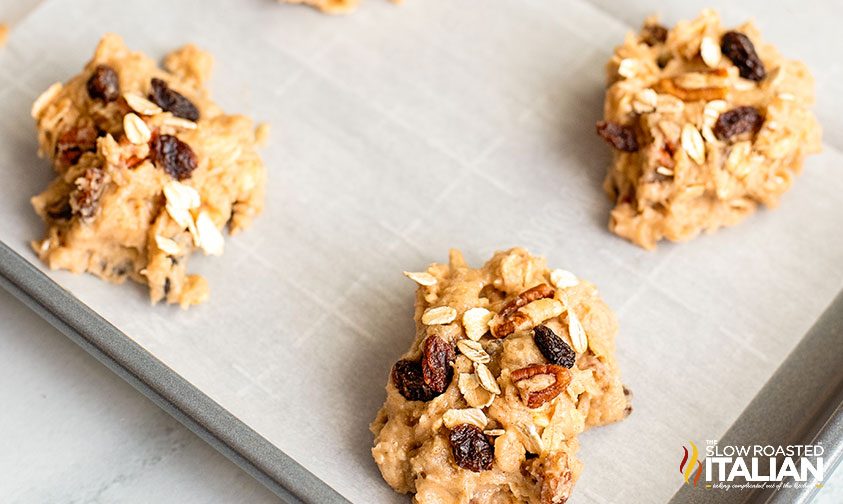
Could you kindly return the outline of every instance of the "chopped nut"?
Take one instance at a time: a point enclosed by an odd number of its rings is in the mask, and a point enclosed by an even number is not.
[[[504,435],[507,432],[503,429],[491,429],[487,430],[484,430],[484,434],[488,436],[496,437]]]
[[[494,319],[491,324],[493,335],[500,339],[518,330],[527,328],[531,320],[527,315],[518,311],[522,307],[531,302],[539,299],[548,298],[552,298],[555,294],[555,290],[545,284],[541,284],[523,292],[504,306],[500,312]]]
[[[567,368],[557,365],[548,364],[544,365],[539,364],[535,364],[513,371],[511,374],[512,381],[517,387],[521,382],[525,382],[522,389],[528,407],[532,409],[537,408],[552,400],[561,393],[571,380],[571,373]],[[542,381],[542,388],[535,390],[530,386],[533,379],[545,377],[543,376],[551,377],[552,381],[548,386]]]
[[[403,274],[418,284],[424,286],[431,286],[436,284],[437,280],[434,276],[429,273],[425,272],[409,272],[405,271]]]
[[[717,67],[721,59],[722,54],[720,47],[714,39],[706,36],[702,39],[700,47],[700,55],[703,61],[708,67],[713,68]]]
[[[698,164],[703,164],[705,161],[705,146],[704,141],[699,131],[694,126],[687,122],[682,128],[681,139],[681,144],[683,149],[690,158]]]
[[[199,214],[195,222],[197,233],[199,237],[199,245],[206,255],[222,255],[224,248],[224,239],[222,234],[216,226],[208,213],[203,210]]]
[[[578,353],[584,353],[588,347],[588,340],[584,329],[578,317],[573,309],[569,309],[567,313],[569,335],[571,339],[573,349]]]
[[[143,120],[137,115],[133,113],[129,113],[124,116],[123,121],[123,126],[126,136],[131,143],[136,145],[140,145],[148,143],[152,136],[152,132]]]
[[[463,315],[462,320],[466,335],[470,340],[479,341],[489,330],[489,324],[494,314],[487,309],[480,307],[467,310]]]
[[[50,104],[63,89],[63,84],[60,82],[56,82],[47,88],[33,103],[31,110],[31,117],[37,120],[46,106]]]
[[[135,93],[124,93],[123,97],[131,109],[138,113],[138,114],[150,116],[162,113],[163,111],[159,106],[153,103],[142,96]]]
[[[476,341],[468,340],[464,339],[457,342],[457,347],[461,353],[470,359],[471,361],[484,364],[490,362],[490,356],[485,351],[480,343]]]
[[[579,285],[579,279],[572,273],[568,271],[560,269],[555,269],[550,274],[550,281],[555,287],[560,289],[569,288]]]
[[[685,86],[690,82],[688,76],[678,76],[680,77],[664,78],[658,81],[655,86],[656,91],[672,95],[686,102],[699,101],[708,101],[725,98],[729,89],[723,86],[703,87],[698,87],[690,88]]]
[[[441,325],[448,324],[454,321],[457,315],[457,311],[453,308],[448,306],[442,306],[438,307],[428,308],[423,314],[421,320],[424,325]]]
[[[482,387],[493,394],[500,395],[501,390],[496,380],[491,372],[485,364],[476,362],[474,364],[475,372]]]
[[[181,255],[182,251],[180,246],[174,240],[159,235],[155,235],[155,239],[156,245],[160,250],[167,254],[172,256],[176,256]]]
[[[481,409],[475,408],[467,408],[463,409],[452,409],[445,411],[442,418],[445,426],[450,429],[453,429],[457,426],[463,424],[473,425],[481,429],[485,428],[488,422],[487,418]]]

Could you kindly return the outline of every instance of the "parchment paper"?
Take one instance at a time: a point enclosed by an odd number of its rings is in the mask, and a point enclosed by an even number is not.
[[[571,502],[664,501],[682,482],[677,470],[683,442],[716,438],[722,434],[843,285],[843,206],[840,202],[843,135],[839,20],[843,7],[839,2],[794,2],[782,7],[757,0],[722,5],[726,21],[735,24],[752,14],[785,54],[807,60],[819,83],[818,114],[826,129],[824,153],[809,160],[804,174],[776,211],[762,211],[742,225],[683,245],[665,245],[649,254],[606,232],[608,203],[600,187],[610,153],[593,132],[602,109],[603,66],[614,45],[656,7],[655,2],[406,0],[402,6],[370,0],[352,17],[334,18],[267,0],[102,2],[47,1],[15,27],[7,47],[0,51],[0,240],[37,262],[27,243],[44,232],[27,201],[51,179],[48,164],[38,158],[29,107],[34,98],[52,82],[69,78],[84,65],[102,32],[122,33],[131,47],[159,56],[181,44],[194,41],[217,55],[213,94],[224,108],[273,123],[272,141],[263,154],[269,169],[267,210],[252,229],[228,242],[223,258],[193,260],[190,268],[210,278],[211,302],[188,311],[148,304],[145,288],[135,285],[113,286],[91,277],[52,271],[51,276],[158,357],[354,502],[404,502],[383,483],[369,453],[372,439],[367,427],[380,405],[389,368],[411,341],[413,284],[400,274],[446,258],[448,247],[459,247],[478,265],[495,250],[520,244],[596,283],[622,322],[617,350],[626,381],[635,394],[635,413],[625,422],[583,434],[581,455],[587,467]],[[667,22],[695,16],[702,1],[662,6]]]

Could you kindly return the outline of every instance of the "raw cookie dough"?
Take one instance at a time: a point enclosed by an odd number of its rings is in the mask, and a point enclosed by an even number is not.
[[[224,249],[221,229],[227,225],[232,234],[248,226],[264,205],[265,168],[256,151],[255,128],[250,118],[224,114],[209,98],[204,86],[212,67],[212,56],[190,44],[168,55],[161,70],[150,57],[128,50],[119,36],[105,35],[82,73],[65,84],[56,83],[37,99],[31,110],[37,124],[41,156],[49,157],[58,176],[44,192],[32,198],[32,205],[48,226],[47,237],[32,246],[49,267],[91,273],[118,284],[128,278],[148,284],[152,303],[164,300],[186,306],[206,300],[209,288],[204,277],[186,274],[187,258],[196,247],[208,254],[220,255]]]
[[[359,0],[278,0],[279,3],[302,4],[317,8],[322,12],[328,14],[347,14],[356,10],[359,4]],[[389,0],[394,3],[399,3],[403,0]]]
[[[730,30],[722,27],[717,13],[706,9],[696,20],[680,22],[668,31],[654,18],[648,19],[639,34],[629,34],[607,65],[608,79],[603,121],[598,124],[598,132],[614,149],[613,161],[604,185],[615,206],[611,213],[609,230],[649,250],[662,238],[683,242],[702,232],[736,224],[762,204],[773,208],[801,170],[805,156],[820,151],[821,130],[809,107],[813,104],[814,82],[803,62],[783,58],[772,46],[762,43],[757,28],[750,22]]]
[[[410,350],[394,366],[386,388],[387,400],[370,427],[376,438],[372,453],[387,483],[401,493],[415,493],[414,502],[476,504],[514,502],[562,503],[568,498],[583,466],[576,458],[578,446],[576,435],[588,428],[621,420],[631,411],[627,389],[623,388],[614,356],[615,316],[599,297],[595,286],[565,271],[547,269],[544,259],[517,248],[498,253],[479,270],[467,266],[460,252],[451,251],[449,264],[432,264],[426,272],[405,274],[419,284],[415,308],[416,338]]]

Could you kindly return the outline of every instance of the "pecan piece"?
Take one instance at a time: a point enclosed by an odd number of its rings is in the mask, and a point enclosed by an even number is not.
[[[521,293],[515,298],[506,304],[499,313],[500,316],[505,318],[512,314],[522,307],[533,301],[540,299],[553,297],[555,294],[555,290],[546,284],[540,284]]]
[[[406,399],[412,401],[429,401],[439,395],[424,383],[421,363],[416,361],[400,360],[393,367],[391,374],[393,383],[401,395]],[[165,294],[169,289],[169,277],[165,286]]]
[[[614,148],[621,151],[628,152],[635,152],[639,150],[639,147],[634,128],[630,126],[621,125],[616,123],[604,121],[599,121],[596,125],[597,134]]]
[[[511,380],[518,386],[519,382],[531,379],[543,375],[547,375],[553,378],[553,383],[539,390],[531,390],[527,389],[524,394],[528,408],[536,408],[553,399],[561,393],[569,383],[571,379],[571,374],[569,370],[562,366],[550,364],[547,365],[535,364],[511,372]]]
[[[728,93],[728,89],[724,86],[695,87],[693,88],[682,86],[679,80],[679,77],[666,77],[661,79],[655,84],[654,89],[658,92],[672,95],[686,102],[701,101],[710,101],[724,99]],[[718,77],[725,77],[727,73],[725,69],[714,69],[708,72]]]
[[[98,134],[97,130],[92,126],[81,126],[71,128],[60,135],[56,143],[55,150],[55,159],[59,165],[67,167],[76,164],[83,154],[87,152],[96,150],[96,145]]]
[[[101,64],[97,65],[92,75],[86,83],[86,87],[89,97],[93,99],[99,99],[107,103],[117,100],[120,96],[120,91],[119,80],[116,71],[108,65]]]
[[[727,140],[737,135],[748,132],[755,132],[760,128],[764,121],[764,119],[760,112],[755,107],[747,106],[741,106],[720,114],[713,128],[713,132],[718,139],[723,140]]]
[[[435,335],[431,335],[425,340],[422,363],[423,379],[425,384],[433,391],[437,393],[444,392],[451,380],[453,372],[451,365],[456,357],[454,346],[450,343]]]
[[[498,338],[503,338],[516,331],[528,328],[532,321],[527,314],[518,311],[519,309],[536,300],[547,298],[552,298],[555,294],[555,290],[546,284],[540,284],[523,292],[504,306],[495,318],[493,325],[493,335]]]
[[[453,428],[450,433],[449,437],[455,462],[460,467],[475,472],[479,472],[491,469],[494,461],[494,447],[492,443],[479,427],[469,424],[460,424]]]
[[[721,48],[722,54],[729,58],[738,69],[741,77],[750,80],[758,82],[764,79],[766,75],[766,71],[765,66],[756,52],[753,43],[745,34],[735,31],[729,31],[722,36],[721,43]]]

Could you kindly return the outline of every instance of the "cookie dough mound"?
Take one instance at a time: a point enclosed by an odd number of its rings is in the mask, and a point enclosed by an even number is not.
[[[217,256],[224,250],[221,229],[227,225],[232,234],[248,226],[263,207],[265,168],[256,151],[255,127],[248,117],[224,114],[209,98],[204,86],[212,66],[212,56],[190,45],[171,53],[164,61],[165,70],[144,54],[129,51],[119,36],[105,35],[83,72],[65,84],[55,83],[33,103],[32,114],[37,123],[40,154],[50,159],[58,176],[44,192],[31,199],[35,209],[48,225],[47,237],[32,246],[50,268],[92,273],[106,280],[120,283],[129,278],[148,285],[152,302],[165,301],[186,306],[204,301],[208,295],[208,284],[201,276],[186,274],[187,258],[196,248]]]
[[[311,6],[318,9],[322,12],[328,14],[345,14],[353,12],[357,7],[359,3],[359,0],[278,0],[279,3],[302,4]]]
[[[387,400],[370,427],[376,438],[372,454],[386,481],[398,492],[415,494],[414,502],[475,504],[509,502],[562,503],[567,499],[583,467],[576,457],[578,446],[576,435],[588,428],[621,420],[631,412],[627,390],[622,385],[614,355],[615,317],[599,296],[595,287],[567,272],[547,269],[545,261],[518,248],[498,253],[480,269],[468,267],[459,251],[451,251],[449,264],[432,264],[426,272],[405,274],[419,284],[415,309],[416,337],[409,351],[394,365],[386,388]]]
[[[359,0],[278,0],[279,3],[298,4],[304,4],[315,8],[324,13],[334,15],[348,14],[355,11],[359,4]],[[393,3],[399,3],[403,0],[389,0]]]
[[[762,204],[773,208],[801,170],[805,156],[820,151],[821,129],[809,108],[813,103],[814,82],[804,63],[783,58],[772,46],[762,43],[757,28],[751,23],[726,30],[715,12],[707,9],[695,21],[681,22],[669,30],[653,19],[647,20],[639,35],[629,34],[607,65],[608,79],[603,121],[597,124],[598,133],[614,148],[613,160],[604,187],[615,204],[609,225],[611,231],[649,250],[664,238],[674,241],[687,240],[702,232],[736,224]]]

